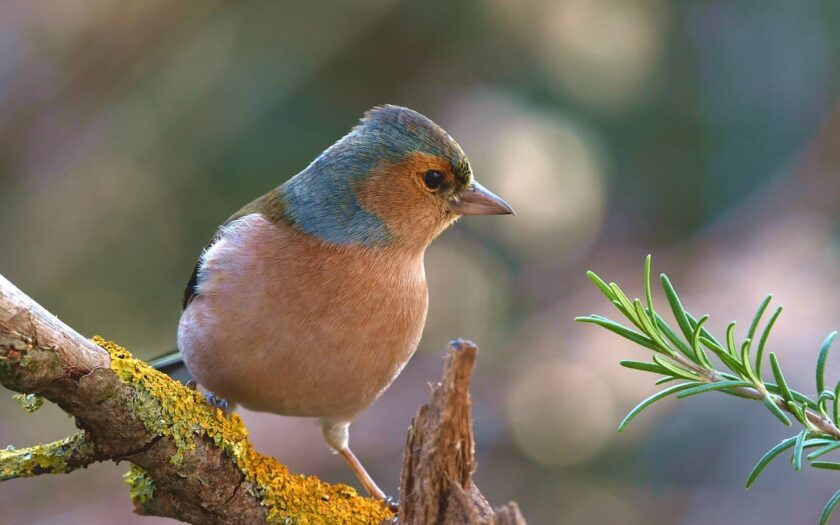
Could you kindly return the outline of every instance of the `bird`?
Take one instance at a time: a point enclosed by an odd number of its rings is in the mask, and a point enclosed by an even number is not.
[[[389,501],[348,445],[350,423],[385,391],[418,348],[427,315],[428,295],[423,255],[430,243],[461,216],[515,214],[510,205],[475,180],[469,160],[457,142],[437,124],[414,110],[394,105],[382,105],[367,111],[356,126],[295,176],[242,207],[222,224],[204,249],[186,287],[177,335],[178,351],[153,361],[158,368],[171,370],[182,365],[210,397],[255,411],[319,419],[327,444],[344,459],[372,498]]]

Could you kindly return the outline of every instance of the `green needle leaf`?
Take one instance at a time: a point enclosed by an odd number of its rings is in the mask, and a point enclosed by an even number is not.
[[[631,301],[616,283],[612,282],[608,284],[615,296],[614,303],[619,303],[617,304],[628,319],[636,325],[640,329],[644,329],[641,325],[641,320],[637,318],[636,312]]]
[[[718,342],[716,340],[707,338],[705,335],[701,335],[699,339],[701,343],[702,343],[708,348],[712,350],[716,353],[723,352],[727,352],[727,350]]]
[[[749,489],[767,465],[780,454],[791,447],[796,443],[797,437],[795,436],[784,440],[774,447],[763,456],[760,459],[751,472],[745,485],[745,488]]]
[[[723,345],[704,327],[701,332],[702,336],[716,344],[723,349]],[[686,316],[692,325],[696,324],[698,322],[690,313],[686,312]]]
[[[790,420],[780,407],[776,403],[774,397],[768,394],[763,397],[762,400],[766,407],[784,424],[789,427],[793,426]]]
[[[792,401],[787,401],[786,404],[789,410],[802,425],[807,427],[809,424],[805,414],[805,410],[804,406],[799,406],[796,402]]]
[[[775,354],[771,352],[769,355],[770,362],[772,370],[780,391],[781,395],[786,402],[792,401],[793,397],[781,371]]]
[[[666,358],[658,354],[653,354],[653,360],[658,364],[669,370],[669,372],[673,375],[696,381],[700,381],[700,377],[697,374],[678,365]]]
[[[634,310],[644,333],[660,347],[662,351],[672,355],[673,352],[665,341],[661,337],[657,329],[653,325],[649,317],[640,300],[636,299],[633,303]]]
[[[700,342],[700,335],[702,331],[704,323],[709,319],[709,315],[704,315],[700,320],[694,323],[694,327],[691,342],[692,349],[696,356],[696,362],[705,368],[712,370],[714,369],[702,348]]]
[[[651,254],[647,254],[645,261],[644,276],[646,300],[647,307],[651,321],[655,326],[656,322],[655,312],[653,306],[652,293],[650,281],[652,258]]]
[[[622,302],[618,299],[614,299],[612,302],[615,307],[629,320],[636,326],[638,327],[638,323],[635,317],[635,312],[629,311]]]
[[[640,412],[656,402],[670,395],[703,383],[695,382],[688,382],[672,386],[656,393],[647,398],[641,402],[628,413],[619,425],[617,432],[622,432],[626,427]]]
[[[807,440],[804,445],[804,448],[823,447],[832,444],[836,442],[834,438],[820,437],[816,437]],[[813,430],[811,433],[814,434]]]
[[[836,401],[836,397],[833,391],[829,390],[824,390],[819,393],[817,400],[818,409],[823,418],[830,420],[832,420],[828,413],[827,404],[830,402]]]
[[[823,510],[820,520],[819,525],[827,525],[832,514],[835,508],[840,501],[840,491],[839,491],[833,495],[826,504]]]
[[[720,360],[732,371],[741,376],[746,375],[746,370],[737,359],[733,357],[724,348],[701,335],[700,341],[708,348],[715,353]]]
[[[838,381],[835,387],[834,394],[835,392],[835,401],[833,405],[833,423],[836,425],[840,424],[840,381]]]
[[[795,401],[799,403],[803,403],[813,410],[819,409],[817,403],[803,394],[795,390],[789,389],[789,391]],[[764,384],[766,391],[782,396],[783,395],[779,386],[774,383],[766,382]]]
[[[817,400],[818,404],[822,404],[823,402],[830,401],[835,401],[836,397],[834,392],[830,390],[824,390],[820,392]]]
[[[828,354],[831,345],[839,332],[835,331],[828,335],[823,344],[819,353],[816,372],[816,384],[818,393],[822,393],[825,389],[824,372]]]
[[[696,354],[697,356],[697,361],[700,366],[708,370],[714,370],[715,366],[714,368],[707,355],[701,346],[698,345]]]
[[[774,312],[761,335],[756,355],[756,373],[760,378],[763,358],[766,342],[773,327],[776,321],[780,315],[784,307],[779,306]]]
[[[680,379],[680,378],[672,376],[669,376],[658,379],[654,384],[658,386],[659,385],[675,380]]]
[[[834,462],[819,461],[815,461],[811,463],[811,467],[833,470],[840,470],[840,463]]]
[[[773,298],[772,294],[768,294],[762,302],[759,307],[751,323],[747,334],[747,338],[754,340],[754,336],[758,325],[767,307]]]
[[[579,322],[596,324],[613,332],[635,343],[660,353],[659,347],[651,340],[642,334],[613,321],[596,315],[590,315],[592,316],[580,317],[575,318],[575,321]]]
[[[660,274],[660,280],[663,288],[675,318],[686,340],[690,341],[692,336],[692,330],[684,309],[674,288],[666,274]]]
[[[591,271],[587,271],[586,274],[589,279],[598,287],[608,300],[612,301],[616,298],[611,288],[595,273]]]
[[[741,361],[746,371],[748,377],[752,380],[753,384],[758,385],[762,383],[753,370],[752,365],[750,359],[750,348],[751,340],[748,338],[742,343],[741,348]]]
[[[744,381],[721,381],[717,382],[703,384],[680,392],[676,397],[680,399],[702,393],[711,391],[742,387],[752,387],[751,383]]]
[[[727,326],[726,333],[727,349],[731,355],[737,359],[738,353],[736,345],[735,346],[734,329],[737,322],[733,321]]]
[[[662,334],[663,333],[669,341],[675,345],[683,354],[693,361],[697,360],[694,353],[689,345],[682,341],[668,324],[658,313],[654,312],[657,326]]]
[[[813,460],[839,448],[840,448],[840,441],[834,441],[808,455],[807,458],[809,460]]]
[[[810,432],[809,430],[805,429],[798,434],[795,444],[792,459],[794,468],[797,472],[801,470],[802,460],[802,456],[805,442]]]
[[[668,375],[670,374],[669,370],[657,364],[639,361],[627,360],[622,360],[619,364],[624,367],[637,370],[659,374],[664,375]]]

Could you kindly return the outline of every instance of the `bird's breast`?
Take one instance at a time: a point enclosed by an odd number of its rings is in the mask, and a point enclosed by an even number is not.
[[[425,319],[428,300],[422,256],[391,248],[379,250],[363,247],[329,245],[312,239],[287,225],[273,223],[257,213],[233,222],[221,231],[217,242],[204,253],[199,273],[198,294],[183,313],[179,329],[179,344],[191,373],[211,391],[252,409],[286,414],[348,419],[368,406],[393,380],[418,346]]]

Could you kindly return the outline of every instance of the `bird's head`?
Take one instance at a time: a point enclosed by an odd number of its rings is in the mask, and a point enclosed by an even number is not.
[[[513,214],[513,210],[506,202],[479,184],[474,178],[468,159],[458,144],[441,128],[423,115],[403,107],[388,105],[370,109],[352,131],[328,149],[308,167],[281,188],[287,218],[304,231],[329,242],[378,246],[395,245],[423,249],[450,224],[463,215]]]

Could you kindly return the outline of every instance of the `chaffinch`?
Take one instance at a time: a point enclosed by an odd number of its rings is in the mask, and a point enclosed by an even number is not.
[[[349,426],[355,417],[372,404],[398,375],[418,346],[426,319],[428,296],[423,259],[425,250],[438,235],[462,215],[513,214],[511,206],[475,181],[468,159],[457,143],[440,126],[413,110],[388,104],[368,111],[358,125],[293,178],[241,208],[221,226],[201,256],[186,287],[178,332],[179,355],[157,360],[168,368],[181,359],[197,382],[217,396],[255,411],[320,418],[327,443],[345,459],[369,493],[376,498],[386,498],[348,446]]]

